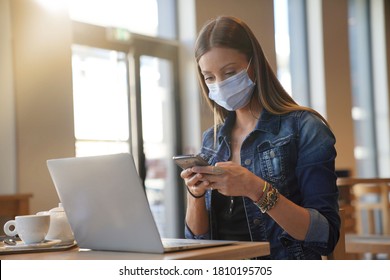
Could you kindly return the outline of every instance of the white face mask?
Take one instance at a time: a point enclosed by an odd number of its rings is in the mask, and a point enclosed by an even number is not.
[[[209,98],[215,101],[219,105],[223,107],[229,111],[234,111],[238,109],[242,108],[248,104],[251,98],[253,90],[255,85],[249,77],[247,73],[248,68],[218,83],[207,84],[209,91]]]

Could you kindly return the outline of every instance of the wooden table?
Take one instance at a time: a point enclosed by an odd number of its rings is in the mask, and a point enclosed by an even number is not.
[[[161,254],[152,254],[128,252],[97,251],[85,250],[80,250],[76,247],[66,251],[46,252],[24,253],[4,255],[0,255],[0,260],[213,260],[244,259],[262,256],[266,256],[270,254],[270,246],[268,242],[238,242],[232,244],[216,247],[197,249]]]
[[[350,234],[346,234],[345,241],[346,253],[371,253],[375,254],[382,253],[390,254],[390,235],[364,235]]]

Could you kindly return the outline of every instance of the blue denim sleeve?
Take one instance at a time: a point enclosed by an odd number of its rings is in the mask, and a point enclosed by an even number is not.
[[[309,210],[311,219],[309,229],[304,242],[308,246],[315,247],[323,256],[332,252],[339,238],[340,218],[338,214],[338,189],[336,184],[335,163],[336,153],[335,146],[335,137],[329,128],[318,118],[307,112],[303,112],[300,118],[299,125],[299,147],[296,171],[296,176],[298,179],[298,184],[303,198],[301,205]]]
[[[210,239],[210,234],[207,232],[206,234],[198,235],[193,234],[191,230],[188,226],[189,225],[185,224],[185,238],[188,239]]]
[[[326,243],[328,241],[329,235],[329,226],[328,222],[324,216],[320,214],[317,210],[313,209],[308,209],[308,210],[310,214],[310,223],[308,231],[305,238],[305,242],[322,242]]]
[[[188,223],[185,223],[184,234],[186,239],[205,239],[210,240],[211,238],[211,234],[209,230],[207,233],[199,235],[195,235],[191,230],[187,224]],[[205,196],[206,202],[206,207],[209,211],[210,207],[210,203],[211,197],[210,199],[211,191],[207,191]]]

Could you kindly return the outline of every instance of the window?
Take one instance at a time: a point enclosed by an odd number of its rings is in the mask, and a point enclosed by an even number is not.
[[[287,0],[275,0],[274,3],[275,32],[275,43],[277,62],[277,74],[278,78],[287,92],[291,94],[292,90],[291,85],[291,80],[290,55],[290,45],[289,26],[288,19],[289,21],[288,10],[289,6]]]
[[[353,103],[352,116],[354,121],[355,135],[355,147],[354,152],[357,164],[357,175],[361,177],[388,177],[390,173],[389,131],[388,92],[386,65],[386,51],[384,26],[383,1],[349,0],[349,27],[350,53],[352,84],[352,99]]]
[[[274,0],[275,36],[275,40],[277,59],[277,74],[279,79],[284,87],[300,105],[312,107],[326,117],[326,108],[323,63],[322,31],[321,0],[313,0],[309,1],[301,0]]]
[[[127,65],[126,54],[112,50],[85,47],[74,45],[72,49],[73,94],[74,106],[74,119],[76,144],[76,156],[83,156],[126,152],[130,152],[129,141],[129,123],[127,78]]]
[[[390,121],[387,73],[386,44],[384,12],[384,0],[373,1],[365,0],[349,0],[349,32],[352,90],[352,97],[353,105],[351,112],[354,123],[355,142],[354,153],[357,165],[356,176],[363,177],[390,177]],[[299,104],[312,107],[326,117],[326,104],[325,97],[322,28],[322,2],[318,0],[274,0],[275,16],[275,35],[279,78],[285,88]]]
[[[93,0],[69,0],[69,12],[72,20],[105,27],[123,28],[131,32],[156,37],[161,37],[169,39],[176,39],[175,18],[175,0],[169,0],[101,0],[97,1]]]

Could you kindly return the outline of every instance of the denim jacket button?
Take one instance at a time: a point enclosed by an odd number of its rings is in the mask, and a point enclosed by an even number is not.
[[[270,152],[270,157],[273,158],[275,157],[275,153],[272,149]]]
[[[259,225],[261,223],[260,219],[254,219],[253,222],[255,225]]]
[[[244,162],[245,165],[250,165],[251,163],[251,159],[246,159]]]

